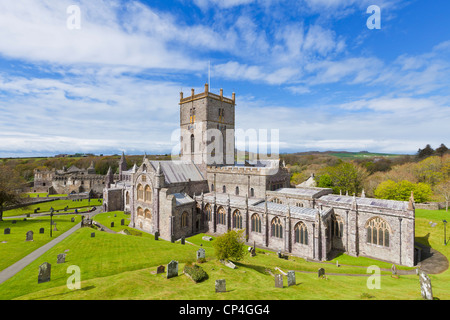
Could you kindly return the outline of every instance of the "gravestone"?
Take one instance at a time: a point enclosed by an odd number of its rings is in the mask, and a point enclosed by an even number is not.
[[[226,280],[224,279],[219,279],[215,281],[215,292],[217,293],[222,292],[226,292]]]
[[[391,269],[392,275],[397,275],[397,270],[395,265],[392,265]]]
[[[56,224],[55,222],[55,226],[53,230],[54,231],[58,231],[57,226],[56,228]]]
[[[95,236],[95,232],[91,233],[91,238],[94,238]]]
[[[296,284],[296,280],[295,271],[291,271],[293,270],[287,272],[287,281],[288,287]]]
[[[111,227],[114,227],[114,222],[111,222]]]
[[[167,269],[167,279],[178,276],[178,262],[173,260],[168,264]]]
[[[71,222],[75,222],[75,218],[73,216],[71,219]]]
[[[318,276],[319,278],[324,276],[325,275],[325,271],[324,268],[319,268],[318,271]]]
[[[235,264],[228,260],[220,260],[221,263],[228,267],[232,269],[236,269],[237,268]]]
[[[419,270],[419,274],[421,291],[422,298],[426,300],[433,300],[433,296],[432,291],[431,281],[429,277],[426,273],[421,270]]]
[[[203,240],[208,241],[212,241],[212,237],[207,236],[203,236],[202,239]]]
[[[40,228],[39,231],[40,234],[43,234],[44,232],[44,228]]]
[[[435,227],[437,224],[438,223],[433,223],[432,222],[431,227]]]
[[[10,228],[5,228],[4,231],[5,236],[6,234],[10,234]]]
[[[155,273],[160,274],[165,272],[165,266],[163,265],[161,265],[157,267],[157,272]]]
[[[197,260],[200,259],[205,259],[205,249],[201,248],[198,250],[197,251],[197,255],[196,253],[197,259]]]
[[[44,263],[40,265],[39,270],[38,280],[38,284],[50,281],[51,271],[51,264],[47,263],[49,262],[44,262]]]
[[[64,253],[60,254],[58,254],[57,258],[57,262],[58,264],[63,263],[65,263],[65,260],[66,254]]]
[[[12,224],[16,224],[17,221],[16,220],[12,220]]]
[[[33,231],[28,231],[26,234],[26,241],[33,241]]]
[[[184,245],[185,245],[185,239],[183,236],[181,239],[181,244]]]
[[[275,274],[275,287],[279,288],[283,288],[283,276],[280,274]]]
[[[157,240],[159,239],[159,232],[155,232],[155,236],[154,234],[155,240]]]
[[[125,223],[125,220],[123,219],[121,219],[121,225],[122,227]]]

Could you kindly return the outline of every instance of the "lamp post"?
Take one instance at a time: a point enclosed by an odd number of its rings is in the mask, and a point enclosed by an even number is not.
[[[50,227],[50,235],[52,238],[52,219],[54,210],[55,209],[51,208],[50,213],[51,222]]]
[[[446,225],[447,221],[445,220],[443,220],[444,226],[444,245],[446,245]]]

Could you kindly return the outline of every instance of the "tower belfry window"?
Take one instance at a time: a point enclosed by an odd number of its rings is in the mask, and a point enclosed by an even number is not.
[[[195,121],[195,118],[196,112],[195,108],[191,108],[190,111],[190,122],[192,125]]]

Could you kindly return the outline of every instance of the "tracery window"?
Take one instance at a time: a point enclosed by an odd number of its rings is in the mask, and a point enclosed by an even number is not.
[[[242,229],[242,218],[241,214],[239,210],[235,210],[233,214],[233,227],[238,229]]]
[[[279,204],[282,204],[282,201],[281,200],[277,198],[274,198],[269,201],[271,202]]]
[[[252,215],[251,220],[251,230],[252,232],[256,232],[260,233],[261,231],[261,219],[259,215],[255,213],[255,214]]]
[[[138,207],[137,210],[137,215],[140,216],[144,216],[144,210],[140,207]]]
[[[299,243],[307,245],[308,243],[308,234],[306,225],[302,222],[300,222],[296,224],[294,228],[295,239],[295,243]]]
[[[151,211],[149,209],[145,209],[144,213],[144,217],[147,219],[151,219],[152,215],[151,216]]]
[[[331,226],[331,232],[332,236],[340,238],[344,237],[343,236],[343,225],[344,225],[342,217],[338,215],[334,215],[332,219]]]
[[[282,234],[283,229],[281,221],[278,217],[276,217],[272,220],[271,225],[272,233],[272,237],[282,238],[283,237]]]
[[[212,210],[211,205],[207,204],[205,207],[205,211],[204,209],[205,213],[206,221],[211,221],[211,214]]]
[[[224,224],[225,226],[226,222],[226,213],[224,208],[222,207],[220,207],[217,213],[217,223],[220,224]]]
[[[379,217],[376,217],[371,219],[366,223],[367,243],[388,247],[389,247],[389,238],[391,231],[389,224],[384,220]]]
[[[142,185],[140,183],[137,187],[137,200],[143,200],[144,198],[144,190]]]
[[[151,189],[149,185],[146,185],[144,195],[144,201],[147,202],[151,203],[152,199],[152,193]]]

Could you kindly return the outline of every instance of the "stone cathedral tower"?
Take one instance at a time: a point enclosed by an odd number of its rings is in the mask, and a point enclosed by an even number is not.
[[[235,93],[233,93],[231,99],[223,96],[223,90],[220,88],[220,95],[209,92],[209,87],[206,83],[204,92],[197,94],[191,88],[191,96],[183,97],[183,92],[180,93],[180,158],[184,161],[191,161],[195,163],[206,178],[206,166],[213,165],[221,166],[224,165],[234,165],[235,159]]]

